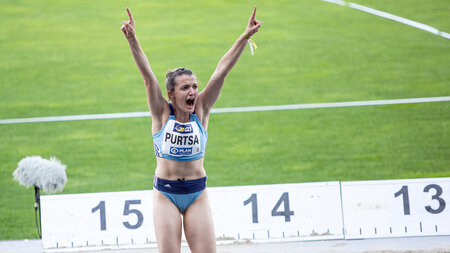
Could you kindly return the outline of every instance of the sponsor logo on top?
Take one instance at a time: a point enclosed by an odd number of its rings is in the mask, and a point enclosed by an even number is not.
[[[192,148],[183,148],[171,147],[170,150],[170,154],[173,155],[184,156],[188,155],[192,155]]]
[[[175,122],[173,131],[179,133],[193,133],[193,128],[191,124],[180,124],[176,122]]]

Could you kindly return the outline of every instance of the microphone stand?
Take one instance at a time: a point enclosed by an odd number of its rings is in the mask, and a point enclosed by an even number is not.
[[[36,226],[38,234],[40,239],[42,239],[42,235],[41,234],[42,230],[41,223],[41,215],[40,198],[40,188],[36,186],[34,186],[35,192],[35,214]],[[38,223],[38,215],[37,213],[39,209],[39,226]]]

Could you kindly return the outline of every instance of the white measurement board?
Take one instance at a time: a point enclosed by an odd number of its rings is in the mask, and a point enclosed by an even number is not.
[[[434,178],[430,179],[418,179],[348,182],[341,182],[345,233],[345,239],[387,237],[421,236],[440,235],[450,235],[450,178]]]
[[[216,228],[216,237],[237,240],[269,240],[273,239],[296,240],[310,240],[343,239],[343,233],[339,182],[325,182],[319,183],[286,184],[230,187],[217,187],[211,189],[210,200],[212,206],[213,216]]]
[[[450,235],[450,178],[433,178],[427,179],[367,181],[353,182],[331,182],[225,187],[209,187],[208,189],[216,232],[217,242],[242,240],[261,241],[291,241],[337,239],[353,239],[383,237],[446,235]],[[42,224],[42,239],[44,251],[51,252],[84,250],[88,247],[112,248],[155,247],[155,236],[153,228],[152,205],[152,191],[120,192],[41,196]]]
[[[41,196],[42,241],[44,249],[67,248],[76,248],[93,246],[124,245],[140,245],[156,241],[153,228],[152,207],[152,191],[131,191],[129,192],[118,192],[96,193],[63,195]]]
[[[340,210],[340,193],[339,182],[326,182],[320,183],[287,184],[231,187],[208,187],[209,196],[215,224],[217,241],[228,240],[311,240],[336,239],[343,238],[342,216]],[[152,219],[152,191],[134,191],[130,192],[119,192],[42,196],[41,202],[42,218],[42,240],[44,249],[89,247],[96,246],[149,246],[155,243],[155,238]]]

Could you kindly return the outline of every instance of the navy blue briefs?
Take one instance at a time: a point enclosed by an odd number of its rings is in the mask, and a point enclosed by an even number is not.
[[[180,213],[184,213],[189,206],[197,199],[206,187],[206,176],[202,178],[193,180],[179,180],[175,181],[162,179],[155,176],[154,179],[154,188],[161,192],[164,195],[179,209]]]

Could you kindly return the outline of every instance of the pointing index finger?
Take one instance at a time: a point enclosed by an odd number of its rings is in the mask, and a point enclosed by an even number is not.
[[[131,14],[130,10],[128,8],[126,9],[130,20],[130,22],[134,24],[134,21]]]
[[[255,16],[257,7],[255,5],[251,18],[249,19],[254,20],[255,18]]]

